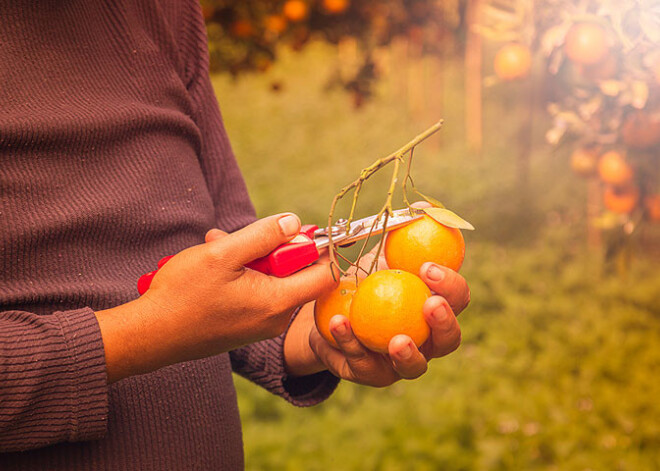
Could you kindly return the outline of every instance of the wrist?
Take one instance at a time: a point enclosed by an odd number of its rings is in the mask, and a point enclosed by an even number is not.
[[[159,337],[158,317],[154,311],[152,303],[146,302],[142,297],[135,300],[110,309],[95,312],[100,327],[104,348],[108,383],[112,383],[127,377],[152,372],[173,362],[168,355],[167,339]]]
[[[291,376],[304,376],[313,374],[327,369],[314,353],[309,344],[309,338],[311,331],[315,328],[313,309],[314,301],[306,304],[301,308],[289,327],[284,340],[284,363],[286,373]]]

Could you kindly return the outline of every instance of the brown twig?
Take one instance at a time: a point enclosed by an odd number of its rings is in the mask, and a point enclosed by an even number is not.
[[[359,177],[354,181],[344,187],[333,199],[328,217],[328,228],[332,227],[334,214],[337,202],[353,189],[353,199],[346,226],[348,231],[355,214],[359,193],[364,182],[375,173],[389,163],[394,162],[393,172],[385,203],[377,215],[376,222],[385,215],[385,226],[392,213],[392,198],[395,190],[401,162],[409,151],[411,153],[406,176],[404,180],[404,190],[406,181],[410,176],[410,169],[413,149],[422,142],[435,133],[441,128],[443,121],[440,120],[408,143],[393,153],[376,161],[362,170]],[[331,265],[338,267],[341,273],[345,275],[345,271],[341,269],[337,260],[337,253],[333,238],[332,230],[328,233]],[[368,273],[370,273],[377,262],[383,243],[382,237],[377,254]],[[351,265],[356,267],[370,237],[371,233],[365,241],[357,262]],[[403,198],[408,206],[407,198]]]

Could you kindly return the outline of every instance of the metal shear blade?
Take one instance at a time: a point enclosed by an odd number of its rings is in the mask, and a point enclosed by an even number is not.
[[[388,217],[382,216],[378,220],[375,215],[354,221],[350,224],[350,228],[347,232],[345,226],[337,225],[332,227],[333,235],[333,243],[337,245],[347,245],[360,240],[385,232],[404,226],[413,221],[423,217],[423,212],[417,212],[413,209],[404,208],[406,209],[394,210],[392,216]],[[318,249],[321,249],[329,246],[329,238],[327,235],[327,229],[323,229],[315,239],[315,243]]]

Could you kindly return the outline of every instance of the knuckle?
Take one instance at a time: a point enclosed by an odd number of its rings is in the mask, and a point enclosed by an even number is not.
[[[468,286],[467,290],[466,288],[466,293],[465,298],[463,303],[462,308],[463,309],[468,306],[471,301],[471,291]]]
[[[206,261],[209,266],[213,268],[221,267],[225,267],[229,265],[231,258],[231,253],[227,249],[224,244],[209,244],[206,253]]]
[[[263,232],[260,236],[266,236],[270,240],[279,240],[287,238],[278,222],[278,218],[273,217],[262,221],[263,221]]]
[[[371,357],[367,350],[356,340],[345,340],[342,342],[338,341],[338,344],[349,360],[356,368],[368,370],[371,365]]]

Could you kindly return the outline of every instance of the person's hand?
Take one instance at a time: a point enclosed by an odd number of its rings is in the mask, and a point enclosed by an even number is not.
[[[380,387],[387,386],[401,379],[414,379],[426,372],[429,360],[447,355],[459,347],[461,340],[461,332],[456,317],[468,304],[470,295],[467,283],[462,276],[450,269],[427,262],[420,270],[421,277],[435,294],[426,300],[423,309],[423,314],[431,329],[431,336],[419,349],[407,335],[397,335],[390,340],[387,355],[368,350],[353,334],[348,318],[338,314],[330,320],[330,330],[340,349],[333,347],[321,337],[314,323],[312,302],[303,308],[292,324],[285,340],[285,357],[290,375],[304,375],[327,369],[340,378],[361,384]]]
[[[419,349],[407,335],[397,335],[391,339],[387,355],[370,351],[354,336],[348,318],[339,314],[330,320],[330,330],[340,349],[333,347],[321,337],[313,321],[313,304],[307,305],[293,322],[285,341],[285,358],[291,374],[309,374],[326,368],[340,378],[363,384],[381,387],[389,385],[401,379],[415,379],[427,370],[429,360],[447,355],[459,347],[461,340],[461,333],[456,317],[469,303],[470,293],[466,280],[453,270],[427,262],[420,269],[420,276],[434,294],[424,303],[423,314],[431,329],[431,336]],[[376,253],[375,249],[361,259],[360,266],[368,269]],[[381,253],[377,265],[378,269],[388,269],[385,259]],[[305,351],[305,337],[311,354]],[[415,207],[424,207],[428,205],[416,203]],[[362,271],[358,271],[358,276],[363,277]]]
[[[115,380],[129,375],[153,370],[168,364],[209,356],[281,334],[287,326],[295,308],[316,298],[335,285],[326,254],[316,263],[286,278],[276,278],[245,268],[244,264],[265,255],[297,235],[300,228],[300,221],[295,215],[285,214],[262,219],[230,235],[216,229],[207,234],[205,243],[184,250],[173,257],[159,270],[146,293],[135,301],[97,314],[104,341],[109,379]]]

